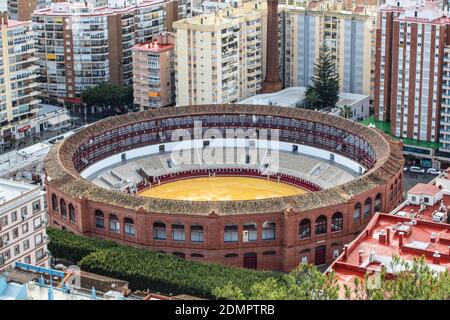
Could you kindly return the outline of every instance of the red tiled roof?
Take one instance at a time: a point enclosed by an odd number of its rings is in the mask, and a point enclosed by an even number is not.
[[[377,213],[369,223],[364,231],[352,242],[348,246],[338,258],[330,267],[336,274],[338,281],[341,286],[344,284],[351,286],[355,278],[363,279],[365,274],[372,274],[377,271],[381,271],[383,262],[387,273],[392,273],[389,266],[389,262],[393,256],[397,256],[401,259],[407,261],[412,261],[414,257],[425,256],[426,263],[432,267],[439,270],[450,269],[450,254],[449,249],[450,239],[449,224],[438,223],[429,221],[419,220],[414,223],[410,219],[388,214],[383,214]],[[399,225],[411,230],[403,235],[403,244],[400,246],[400,236],[396,229]],[[439,252],[440,256],[438,263],[433,257],[434,252]],[[385,235],[386,241],[379,240],[380,233]],[[432,240],[432,234],[436,235],[436,240]],[[369,259],[372,254],[373,260]]]

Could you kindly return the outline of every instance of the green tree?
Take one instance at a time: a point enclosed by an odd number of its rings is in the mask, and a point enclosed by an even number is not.
[[[305,105],[306,109],[310,109],[312,110],[318,107],[321,103],[320,97],[317,91],[313,87],[309,86],[308,87],[305,93],[306,103]]]
[[[344,118],[348,119],[352,117],[352,110],[350,106],[346,105],[343,105],[339,107],[339,115]]]
[[[122,113],[127,110],[125,109],[133,104],[133,87],[126,87],[122,88],[111,84],[105,83],[93,87],[88,89],[82,93],[82,98],[83,102],[90,106],[102,106],[104,110],[108,107],[112,107],[118,113]]]
[[[339,99],[338,95],[339,91],[339,76],[329,48],[324,40],[320,49],[319,54],[314,67],[314,73],[311,79],[313,83],[312,87],[309,87],[306,94],[308,103],[314,103],[308,100],[308,91],[315,90],[319,98],[317,100],[317,109],[321,109],[329,107],[334,107]]]
[[[333,273],[324,274],[317,270],[315,266],[307,264],[301,264],[294,270],[288,274],[284,275],[281,279],[269,278],[257,283],[253,284],[246,295],[239,286],[229,283],[223,287],[216,288],[213,293],[216,297],[233,300],[324,300],[337,299],[338,295],[338,288],[335,277]]]

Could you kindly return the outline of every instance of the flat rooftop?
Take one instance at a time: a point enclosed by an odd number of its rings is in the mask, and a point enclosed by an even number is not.
[[[38,186],[20,182],[17,182],[5,179],[0,179],[0,204],[7,202],[16,198],[20,196],[25,193],[37,188],[38,188]]]
[[[335,271],[339,284],[352,286],[355,278],[363,279],[365,273],[372,274],[385,268],[386,272],[393,274],[403,270],[393,269],[391,263],[393,257],[397,256],[402,260],[411,262],[416,257],[425,256],[426,263],[432,269],[438,272],[450,270],[450,257],[449,253],[450,237],[450,225],[436,222],[421,220],[414,220],[389,214],[376,213],[364,231],[352,242],[348,245],[344,251],[332,264],[329,268]],[[439,252],[440,258],[432,257]],[[401,237],[400,232],[405,233]]]

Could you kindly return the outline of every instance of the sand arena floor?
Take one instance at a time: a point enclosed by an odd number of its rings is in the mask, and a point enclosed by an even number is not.
[[[304,189],[280,182],[270,181],[262,178],[240,177],[203,177],[199,178],[191,178],[167,183],[142,191],[139,195],[146,197],[177,200],[204,201],[244,200],[251,200],[275,197],[290,196],[297,194],[302,194],[308,192]]]

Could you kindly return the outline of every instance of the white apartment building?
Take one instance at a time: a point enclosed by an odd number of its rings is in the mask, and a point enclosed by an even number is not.
[[[46,224],[46,211],[45,192],[38,186],[10,180],[0,179],[0,274],[10,267],[14,267],[15,262],[21,262],[46,267],[49,265],[47,247],[47,238],[45,230]]]
[[[176,93],[177,105],[234,103],[242,99],[255,95],[261,91],[263,78],[263,58],[265,38],[264,30],[267,13],[265,1],[252,1],[235,8],[228,8],[178,21],[173,24],[175,31],[175,59]]]
[[[373,90],[373,69],[375,53],[375,31],[376,7],[369,5],[360,5],[344,6],[343,2],[322,0],[320,1],[306,1],[300,4],[287,4],[283,6],[285,30],[285,75],[284,82],[286,87],[297,86],[307,86],[312,84],[311,78],[314,72],[314,67],[321,46],[324,40],[329,48],[340,78],[340,91],[358,94],[370,95]]]
[[[36,64],[35,34],[32,30],[32,26],[31,22],[9,20],[6,13],[0,14],[0,135],[0,144],[6,144],[16,139],[22,138],[29,133],[31,126],[31,121],[35,118],[39,101],[38,96],[40,94],[37,81],[39,68]]]

